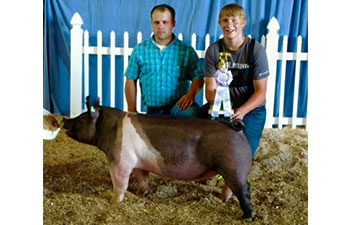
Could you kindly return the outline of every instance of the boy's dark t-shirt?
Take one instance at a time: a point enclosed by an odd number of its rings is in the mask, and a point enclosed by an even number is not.
[[[250,74],[250,84],[242,84],[235,86],[230,85],[230,97],[233,108],[238,108],[248,100],[254,91],[252,80],[257,80],[265,78],[269,75],[267,56],[264,47],[259,43],[255,41],[254,50],[252,60],[253,65],[249,65],[248,61],[249,59],[249,50],[252,39],[247,37],[244,44],[239,50],[235,51],[231,51],[226,48],[224,43],[222,40],[223,46],[223,51],[231,53],[231,58],[232,62],[231,68],[233,68],[231,71],[234,79],[240,77],[245,71],[249,70]],[[218,60],[219,46],[218,41],[210,45],[206,52],[205,59],[205,77],[214,77],[214,75],[217,70],[216,66]],[[264,106],[266,101],[264,101],[260,106]]]

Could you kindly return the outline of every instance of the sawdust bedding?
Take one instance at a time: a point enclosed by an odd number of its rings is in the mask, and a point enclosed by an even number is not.
[[[220,185],[210,187],[209,182],[203,184],[170,180],[150,174],[148,192],[140,196],[135,195],[137,188],[135,177],[131,176],[128,189],[123,202],[111,205],[109,201],[112,195],[112,182],[109,174],[107,158],[102,151],[95,147],[79,143],[69,138],[62,130],[55,139],[43,142],[43,224],[133,224],[202,224],[307,224],[308,214],[308,133],[303,129],[291,129],[287,127],[281,130],[275,129],[265,129],[256,154],[248,179],[251,186],[251,199],[254,206],[256,215],[251,223],[242,219],[242,212],[235,197],[224,203],[218,198],[221,189]],[[62,117],[56,116],[60,122]]]

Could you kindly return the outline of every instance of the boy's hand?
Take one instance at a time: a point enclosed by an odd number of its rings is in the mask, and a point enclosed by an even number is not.
[[[242,113],[239,109],[235,109],[237,110],[234,110],[234,114],[230,117],[234,120],[243,120],[244,115],[243,112]]]

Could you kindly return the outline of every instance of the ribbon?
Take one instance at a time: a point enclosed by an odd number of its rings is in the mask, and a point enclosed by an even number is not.
[[[221,68],[216,71],[215,76],[217,87],[214,100],[214,103],[212,107],[211,114],[212,117],[219,117],[221,105],[222,102],[223,107],[223,111],[224,117],[231,117],[233,113],[231,106],[229,89],[229,85],[233,79],[231,71],[226,68]]]

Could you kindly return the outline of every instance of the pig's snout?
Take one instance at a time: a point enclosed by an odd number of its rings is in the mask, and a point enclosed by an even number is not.
[[[64,117],[61,122],[61,126],[63,126],[64,128],[66,121],[66,119]]]
[[[69,128],[69,120],[64,118],[63,118],[61,122],[61,125],[63,128],[68,130]]]

